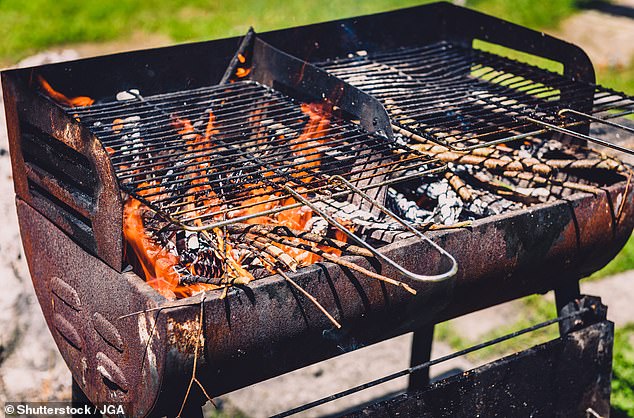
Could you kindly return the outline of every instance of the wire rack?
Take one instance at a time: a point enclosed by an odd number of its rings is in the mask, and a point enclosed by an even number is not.
[[[121,189],[147,205],[163,217],[183,229],[201,231],[274,214],[305,205],[357,243],[368,249],[378,258],[414,280],[445,280],[457,271],[455,260],[441,248],[384,207],[382,200],[387,185],[444,170],[446,165],[413,149],[382,136],[369,134],[356,123],[339,118],[320,105],[302,103],[254,81],[239,82],[173,93],[143,97],[131,90],[123,94],[125,100],[66,109],[67,113],[88,127],[102,143],[109,156]],[[316,203],[348,198],[361,207],[365,204],[389,216],[450,259],[451,265],[445,273],[429,276],[412,273],[382,254],[354,234]]]
[[[442,169],[441,164],[419,153],[380,136],[367,134],[359,125],[322,113],[321,109],[297,102],[256,82],[246,81],[231,84],[144,98],[137,95],[125,101],[99,104],[84,108],[72,108],[67,111],[88,126],[102,142],[108,152],[122,189],[180,225],[187,227],[217,227],[219,219],[234,218],[240,213],[240,220],[284,210],[289,207],[275,204],[293,196],[286,190],[289,186],[306,196],[336,194],[337,189],[332,182],[332,176],[340,176],[366,190]]]
[[[383,52],[371,53],[360,51],[346,58],[325,61],[315,64],[380,100],[391,117],[393,130],[411,138],[432,141],[455,150],[468,150],[541,134],[551,131],[557,131],[631,153],[629,149],[578,133],[569,128],[594,121],[608,124],[634,133],[631,128],[614,123],[610,119],[634,113],[634,98],[602,87],[579,82],[552,72],[475,49],[462,47],[445,41],[418,47],[405,47]],[[595,96],[592,111],[588,113],[577,111],[588,106],[588,98]]]

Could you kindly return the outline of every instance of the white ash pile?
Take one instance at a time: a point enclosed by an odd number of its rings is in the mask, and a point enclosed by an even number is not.
[[[631,168],[615,158],[584,147],[568,145],[554,139],[546,140],[534,138],[525,141],[482,148],[466,152],[454,151],[440,145],[413,142],[408,145],[429,156],[437,158],[448,164],[448,170],[441,175],[427,177],[418,181],[399,185],[389,190],[387,205],[396,214],[418,225],[433,223],[449,225],[526,208],[534,204],[557,200],[578,192],[601,193],[600,188],[631,176]]]

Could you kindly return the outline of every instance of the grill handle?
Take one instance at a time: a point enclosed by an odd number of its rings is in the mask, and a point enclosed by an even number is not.
[[[482,13],[462,7],[447,4],[444,19],[446,27],[446,37],[471,47],[474,39],[481,40],[561,63],[564,67],[564,75],[583,82],[592,83],[596,81],[593,65],[587,54],[578,46],[543,33]],[[592,100],[592,95],[588,98]]]
[[[559,126],[528,117],[524,118],[529,122],[543,126],[549,130],[559,132],[576,138],[585,140],[603,146],[608,147],[627,154],[634,155],[634,150],[602,139],[574,131],[568,128]],[[623,130],[634,133],[634,129],[616,123],[579,112],[573,111],[569,109],[565,109],[565,110],[574,112],[575,114],[582,115],[587,118],[594,121],[616,127]]]
[[[365,200],[379,208],[382,212],[392,218],[407,230],[412,233],[435,249],[444,257],[450,261],[451,265],[449,269],[441,274],[433,275],[425,275],[414,273],[380,252],[375,248],[351,232],[334,218],[317,207],[309,200],[305,198],[290,187],[286,185],[284,186],[287,191],[297,199],[317,213],[342,232],[357,244],[368,250],[378,259],[399,271],[402,275],[412,280],[420,282],[440,282],[448,279],[454,276],[458,270],[458,266],[457,262],[453,256],[445,250],[391,211],[379,202],[371,198],[367,194],[339,175],[330,177],[330,182],[342,184],[350,190]]]

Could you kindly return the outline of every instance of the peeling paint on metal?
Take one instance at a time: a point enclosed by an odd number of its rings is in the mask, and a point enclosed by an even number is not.
[[[194,355],[197,344],[198,346],[199,355],[204,346],[204,338],[199,326],[199,321],[195,319],[183,321],[178,321],[168,317],[167,323],[168,335],[168,341],[170,346],[175,348],[182,353]]]
[[[152,342],[160,340],[160,336],[155,332],[151,333],[154,335],[149,334],[155,329],[155,321],[152,316],[146,317],[146,315],[138,315],[138,325],[140,341],[142,347],[146,347],[146,362],[152,375],[152,379],[154,380],[158,379],[157,362],[156,355],[153,350],[153,346]],[[142,370],[144,377],[147,370],[144,363]]]

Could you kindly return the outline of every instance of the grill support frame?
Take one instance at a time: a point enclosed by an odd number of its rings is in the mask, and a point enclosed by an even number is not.
[[[561,202],[539,205],[529,211],[492,217],[475,222],[471,230],[437,231],[429,235],[455,254],[464,269],[458,272],[452,289],[442,284],[412,284],[418,291],[418,297],[352,275],[348,276],[337,267],[316,265],[302,270],[294,279],[311,293],[345,325],[342,333],[334,332],[328,320],[309,302],[297,297],[279,275],[261,279],[248,288],[232,291],[223,301],[213,292],[204,303],[204,356],[199,357],[200,379],[210,394],[217,395],[410,331],[516,298],[557,288],[568,279],[583,277],[608,262],[627,240],[634,225],[634,194],[628,193],[621,223],[615,224],[612,217],[590,216],[608,212],[626,185],[620,183],[608,188],[604,196],[579,195],[569,203]],[[102,280],[87,283],[82,272],[69,267],[87,263],[86,253],[53,224],[27,204],[18,199],[18,213],[27,258],[39,301],[57,344],[80,386],[94,402],[111,399],[112,394],[98,373],[95,356],[99,351],[116,360],[130,388],[128,392],[114,391],[121,400],[131,402],[138,413],[175,414],[174,405],[180,405],[191,371],[194,343],[191,326],[197,323],[200,299],[190,298],[174,304],[164,300],[139,277],[130,272],[120,274],[111,269]],[[140,359],[121,355],[96,331],[92,317],[99,312],[119,331],[126,353],[145,353],[142,336],[154,325],[150,359],[140,368]],[[410,264],[421,259],[427,264],[437,262],[414,243],[406,241],[382,248],[396,258],[407,257]],[[61,277],[83,302],[80,316],[50,290],[52,277]],[[78,350],[56,329],[55,307],[63,308],[63,316],[89,348]],[[479,247],[485,241],[489,252],[502,256],[494,260],[486,254],[476,260],[471,250]],[[106,264],[92,257],[88,270],[107,272]],[[115,294],[121,303],[104,310],[105,300]],[[150,308],[147,313],[118,319],[121,315]],[[81,358],[88,364],[82,383]],[[49,240],[38,239],[45,230]],[[486,291],[496,285],[497,292]],[[129,297],[135,305],[124,302]],[[549,265],[548,272],[539,266]]]
[[[452,376],[438,381],[427,387],[405,393],[343,414],[346,418],[357,418],[371,416],[413,415],[426,417],[439,416],[471,416],[475,413],[484,416],[499,414],[518,415],[535,414],[561,417],[574,416],[608,416],[610,412],[610,382],[614,333],[614,324],[606,319],[606,308],[598,297],[584,296],[580,301],[569,303],[563,311],[572,312],[584,306],[594,306],[593,311],[579,318],[568,320],[576,323],[575,327],[568,327],[559,338],[510,355],[459,375]]]

